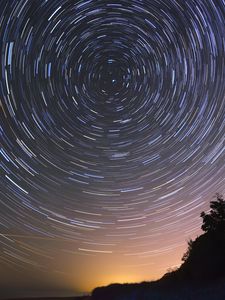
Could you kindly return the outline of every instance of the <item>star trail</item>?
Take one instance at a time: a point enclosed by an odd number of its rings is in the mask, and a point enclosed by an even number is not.
[[[0,210],[0,265],[5,271],[5,283],[12,286],[18,272],[22,286],[30,277],[35,276],[48,282],[60,282],[64,288],[74,288],[82,291],[89,290],[96,285],[119,281],[141,281],[159,277],[170,267],[179,265],[188,238],[196,236],[200,231],[200,212],[206,209],[215,192],[225,193],[224,145],[225,117],[225,32],[224,28],[225,4],[223,0],[142,0],[114,0],[50,1],[2,0],[0,11],[0,37],[1,57],[0,90],[1,112],[1,187]]]

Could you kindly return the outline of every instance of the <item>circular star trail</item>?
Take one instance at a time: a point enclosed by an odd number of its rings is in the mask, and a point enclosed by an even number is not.
[[[119,255],[127,267],[147,266],[149,262],[177,251],[185,244],[185,239],[198,230],[200,222],[199,213],[208,207],[208,202],[216,192],[224,192],[224,117],[225,113],[224,54],[225,44],[224,19],[225,15],[224,0],[124,1],[59,1],[12,1],[2,1],[0,18],[1,64],[0,97],[1,102],[2,180],[0,208],[0,248],[3,263],[19,266],[44,268],[45,254],[55,258],[55,249],[38,244],[40,239],[65,241],[64,247],[57,248],[58,252],[76,255],[80,257],[106,255]],[[165,264],[151,267],[161,271],[170,266]],[[38,253],[31,252],[34,247]]]

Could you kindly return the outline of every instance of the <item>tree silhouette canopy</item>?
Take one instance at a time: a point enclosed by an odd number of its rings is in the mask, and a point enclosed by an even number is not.
[[[201,217],[203,218],[202,230],[206,232],[211,232],[218,233],[225,232],[225,200],[224,200],[222,195],[218,194],[216,196],[217,199],[215,201],[211,201],[210,204],[211,211],[207,214],[204,212],[201,213]]]

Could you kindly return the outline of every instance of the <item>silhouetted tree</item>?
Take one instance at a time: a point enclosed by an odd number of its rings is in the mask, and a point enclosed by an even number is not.
[[[202,230],[206,232],[217,233],[225,232],[225,200],[224,200],[222,195],[218,194],[216,196],[216,200],[210,202],[210,207],[211,209],[209,213],[207,214],[204,212],[201,213],[201,217],[203,218]]]

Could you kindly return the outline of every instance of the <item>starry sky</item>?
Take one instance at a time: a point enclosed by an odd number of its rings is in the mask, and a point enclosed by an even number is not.
[[[200,212],[208,209],[210,201],[216,192],[225,193],[224,143],[225,117],[225,32],[224,28],[225,6],[224,0],[62,0],[41,0],[37,1],[19,0],[1,0],[0,15],[0,45],[1,51],[0,80],[1,124],[0,271],[0,288],[10,295],[61,293],[69,294],[89,291],[96,286],[116,282],[133,282],[159,278],[171,267],[179,266],[189,238],[201,233],[201,223]]]

